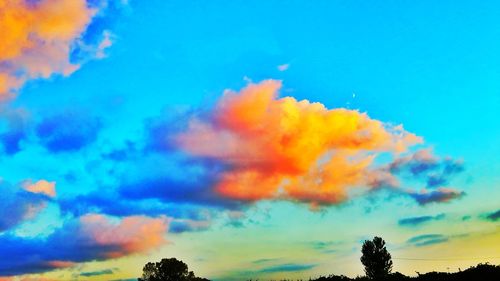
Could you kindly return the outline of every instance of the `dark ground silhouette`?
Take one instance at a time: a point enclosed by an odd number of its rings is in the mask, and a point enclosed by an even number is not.
[[[385,246],[385,241],[379,237],[374,237],[373,240],[365,240],[362,247],[362,254],[361,261],[365,268],[366,276],[360,276],[352,278],[342,275],[333,275],[319,277],[314,279],[311,278],[307,281],[410,281],[500,281],[500,265],[493,265],[486,263],[480,263],[465,270],[452,273],[442,272],[430,272],[421,274],[417,271],[417,276],[410,277],[397,272],[391,273],[393,264],[390,255]],[[191,271],[188,270],[188,266],[183,262],[174,258],[166,258],[158,262],[150,262],[145,265],[143,269],[143,274],[139,281],[209,281],[209,279],[198,277]],[[292,279],[283,279],[280,281],[292,281]],[[246,281],[252,281],[251,278]],[[254,279],[257,281],[263,279]]]
[[[371,279],[365,276],[361,277],[351,278],[341,275],[332,275],[315,279],[310,279],[310,281],[361,281],[375,280],[394,281],[403,281],[407,280],[418,281],[487,281],[500,281],[500,265],[491,265],[487,263],[483,264],[480,263],[465,270],[452,273],[440,272],[418,273],[418,276],[412,277],[406,276],[398,272],[390,274],[383,279]]]
[[[342,275],[333,275],[319,277],[319,278],[303,280],[289,279],[283,279],[279,281],[361,281],[436,281],[500,281],[500,265],[493,265],[486,263],[481,263],[465,270],[452,273],[440,272],[416,273],[419,275],[414,277],[406,276],[398,272],[390,274],[381,279],[371,279],[365,276],[360,276],[352,278]],[[183,280],[204,281],[210,281],[209,279],[191,276],[184,279],[174,279],[179,281]],[[150,281],[168,281],[172,279],[146,279],[139,278],[139,280]],[[247,281],[260,281],[265,279],[250,279]]]

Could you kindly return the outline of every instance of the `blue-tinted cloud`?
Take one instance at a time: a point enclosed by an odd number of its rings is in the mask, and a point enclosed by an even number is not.
[[[436,190],[427,191],[429,190],[424,190],[420,192],[410,191],[406,193],[412,198],[420,205],[426,205],[432,203],[436,203],[447,202],[451,200],[460,198],[464,196],[466,192],[464,192],[449,188],[440,188]]]
[[[100,119],[88,115],[83,113],[67,111],[63,113],[50,116],[42,120],[36,127],[36,133],[40,140],[42,145],[52,152],[78,151],[95,141],[102,126]]]
[[[17,153],[21,150],[21,142],[27,138],[27,124],[26,120],[25,113],[19,110],[4,110],[0,109],[0,152],[2,149],[5,154],[10,155]]]
[[[262,264],[270,262],[274,262],[280,260],[280,258],[264,258],[262,259],[258,259],[251,262],[254,264]]]
[[[420,235],[412,237],[406,241],[408,242],[406,243],[413,245],[417,247],[421,247],[436,244],[447,242],[449,238],[441,234],[423,234],[425,235]]]
[[[420,150],[413,154],[405,157],[399,158],[393,161],[390,165],[390,170],[395,173],[408,172],[412,174],[417,176],[430,171],[435,170],[439,167],[438,159],[432,154],[430,150],[426,149],[424,150]]]
[[[209,229],[212,223],[210,220],[195,220],[180,219],[176,220],[172,220],[170,223],[169,228],[169,232],[173,233],[194,232],[201,231]]]
[[[47,203],[51,201],[51,198],[45,194],[31,192],[18,185],[12,185],[0,179],[0,189],[2,193],[0,204],[0,233],[16,226],[26,220],[33,218],[39,212],[44,209]]]
[[[89,272],[83,272],[78,275],[85,277],[90,277],[97,276],[106,275],[114,273],[114,269],[106,269],[102,270]]]
[[[308,246],[317,251],[321,253],[328,254],[334,253],[338,251],[332,247],[340,244],[340,242],[336,241],[314,241],[312,242],[308,242],[307,245]]]
[[[145,217],[127,217],[118,222],[113,221],[103,216],[93,214],[66,221],[63,226],[45,238],[39,237],[19,237],[12,234],[6,234],[0,235],[0,261],[0,276],[7,276],[43,272],[55,269],[69,267],[81,262],[112,259],[140,252],[145,252],[160,246],[167,241],[163,238],[168,225],[164,219],[153,219]],[[119,240],[114,238],[120,236]]]
[[[463,161],[450,158],[451,157],[439,158],[433,155],[431,149],[422,149],[408,156],[395,159],[388,167],[388,169],[391,173],[396,174],[411,175],[411,177],[418,179],[425,179],[428,188],[433,188],[445,186],[449,183],[451,177],[464,171],[465,169]]]
[[[404,226],[417,226],[425,223],[430,221],[441,220],[445,218],[445,214],[439,214],[435,216],[423,216],[406,218],[400,219],[398,222],[399,225]]]
[[[128,140],[123,148],[117,148],[102,154],[102,157],[116,162],[124,162],[128,160],[130,160],[134,157],[140,155],[141,151],[137,148],[137,144],[133,142],[129,141]]]
[[[186,204],[167,204],[155,199],[138,199],[130,200],[121,196],[115,192],[107,191],[101,191],[99,192],[92,192],[88,194],[71,197],[61,198],[58,202],[62,212],[71,214],[75,216],[80,216],[89,213],[100,213],[113,216],[122,217],[136,215],[155,216],[165,215],[174,218],[196,220],[207,220],[207,210],[203,207]]]
[[[166,112],[159,118],[151,118],[146,121],[144,126],[145,128],[145,134],[146,150],[160,152],[164,153],[178,150],[178,146],[175,141],[175,136],[186,129],[191,118],[200,114],[201,113],[191,110]]]
[[[146,199],[157,199],[166,203],[174,203],[191,204],[216,207],[231,208],[237,208],[242,204],[238,201],[224,198],[217,194],[213,189],[216,178],[211,175],[200,175],[202,176],[189,178],[177,178],[165,176],[164,177],[145,179],[121,186],[119,189],[120,195],[129,200]]]
[[[286,272],[292,272],[303,271],[311,269],[317,266],[316,264],[280,264],[282,265],[277,265],[264,268],[258,271],[261,273],[267,273]]]
[[[486,217],[487,219],[492,221],[496,221],[500,219],[500,210],[495,211],[497,212],[493,212],[487,215]]]

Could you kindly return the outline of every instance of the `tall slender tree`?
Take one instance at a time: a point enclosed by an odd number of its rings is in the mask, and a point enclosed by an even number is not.
[[[367,276],[371,279],[379,280],[382,279],[391,273],[393,264],[390,253],[386,250],[385,241],[380,237],[374,237],[373,240],[365,240],[362,246],[362,254],[361,261],[365,268],[365,272]]]

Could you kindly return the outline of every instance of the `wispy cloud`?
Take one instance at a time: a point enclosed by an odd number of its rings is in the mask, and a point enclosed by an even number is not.
[[[286,272],[291,272],[304,271],[309,270],[317,266],[316,264],[280,264],[282,265],[278,265],[262,268],[264,269],[259,270],[260,273],[267,273]]]
[[[437,157],[433,154],[431,149],[421,149],[413,154],[395,159],[389,166],[388,169],[395,174],[409,174],[415,177],[423,178],[426,182],[428,188],[442,187],[448,184],[451,177],[464,171],[465,169],[463,160],[457,160],[450,157],[440,158]]]
[[[78,275],[85,277],[89,277],[105,275],[113,274],[115,271],[115,269],[105,269],[103,270],[87,272],[83,272]]]
[[[277,68],[278,70],[282,72],[288,70],[290,66],[290,64],[280,64],[282,65],[278,65]]]
[[[500,219],[500,210],[497,210],[497,211],[490,213],[486,215],[486,219],[487,219],[491,221],[496,221]]]
[[[428,222],[431,221],[441,220],[445,218],[445,214],[437,214],[439,215],[431,216],[423,216],[406,218],[400,219],[398,222],[399,225],[404,226],[417,226]]]
[[[462,198],[465,194],[465,192],[461,191],[451,188],[438,188],[437,190],[433,190],[429,191],[424,189],[419,192],[412,191],[408,191],[408,195],[413,198],[421,205],[426,205],[430,203],[441,202],[447,202],[453,199]]]
[[[271,262],[275,262],[281,260],[280,258],[264,258],[262,259],[258,259],[251,262],[254,264],[262,264]]]
[[[441,234],[423,234],[425,235],[420,235],[412,237],[406,241],[408,242],[406,243],[419,247],[427,246],[435,244],[444,243],[448,241],[450,239],[446,236]]]

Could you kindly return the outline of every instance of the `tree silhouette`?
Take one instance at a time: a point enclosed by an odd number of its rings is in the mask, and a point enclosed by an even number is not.
[[[387,250],[385,246],[385,242],[382,238],[378,237],[374,237],[373,240],[365,240],[362,247],[362,254],[361,261],[365,268],[365,272],[367,276],[371,279],[381,279],[389,275],[392,269],[392,262],[390,253]]]
[[[143,268],[143,273],[142,277],[137,280],[141,281],[209,281],[208,279],[196,277],[192,271],[188,271],[188,266],[183,262],[174,258],[165,258],[158,262],[154,263],[149,261]]]

